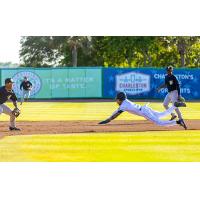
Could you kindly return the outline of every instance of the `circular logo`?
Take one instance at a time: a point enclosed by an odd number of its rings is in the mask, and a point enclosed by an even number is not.
[[[28,79],[32,84],[32,88],[30,96],[34,96],[35,95],[40,91],[42,84],[40,77],[36,74],[32,72],[28,71],[22,71],[17,73],[11,78],[15,81],[13,82],[15,82],[13,88],[14,91],[17,96],[21,96],[22,92],[22,90],[20,90],[20,86],[22,82],[24,79],[24,77],[27,77]]]

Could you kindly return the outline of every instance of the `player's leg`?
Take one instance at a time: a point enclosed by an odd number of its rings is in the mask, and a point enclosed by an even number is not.
[[[24,95],[24,101],[26,102],[28,99],[28,92],[29,91],[25,90]]]
[[[3,108],[1,103],[0,108],[0,114],[4,113],[3,112]]]
[[[142,107],[142,112],[144,117],[149,120],[160,126],[172,126],[177,125],[177,122],[175,121],[161,120],[153,114],[149,108],[148,107],[144,107],[143,109]]]
[[[3,114],[4,113],[10,116],[10,128],[9,126],[10,130],[19,130],[21,129],[16,128],[16,117],[12,114],[12,110],[8,107],[6,105],[2,104],[1,106],[3,110]]]
[[[178,91],[176,90],[174,91],[172,91],[171,99],[173,106],[174,104],[174,103],[178,101]],[[182,119],[182,115],[179,109],[180,108],[176,108],[175,110],[177,114],[179,119]]]
[[[150,110],[154,116],[155,115],[157,118],[161,118],[171,114],[176,108],[175,106],[172,106],[166,110],[162,112],[156,111],[150,108]]]
[[[30,90],[27,90],[26,96],[26,100],[27,102],[30,96]]]
[[[28,100],[30,96],[30,90],[27,90],[26,93],[25,101],[29,101]]]
[[[24,101],[25,91],[26,90],[22,89],[21,102],[21,106]]]
[[[171,92],[167,94],[163,102],[163,105],[166,110],[169,109],[169,104],[171,101]],[[174,114],[172,111],[171,116],[172,116],[171,119],[172,120],[176,118],[175,112]]]

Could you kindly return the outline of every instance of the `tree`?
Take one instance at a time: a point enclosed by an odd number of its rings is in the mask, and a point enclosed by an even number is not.
[[[22,37],[21,42],[20,59],[22,63],[22,65],[35,67],[42,66],[42,67],[49,66],[65,65],[66,66],[77,66],[77,60],[81,62],[81,60],[82,59],[78,59],[78,51],[80,48],[80,58],[81,58],[85,61],[83,56],[81,54],[85,54],[87,58],[87,56],[88,56],[90,52],[89,53],[91,39],[90,38],[85,36],[81,37],[75,36],[72,37],[68,36],[30,36],[26,37]]]
[[[188,66],[199,66],[200,37],[184,36],[131,36],[125,36],[121,37],[117,36],[73,36],[48,36],[34,37],[30,37],[22,37],[21,44],[21,49],[20,53],[21,63],[24,66],[31,66],[35,67],[40,66],[76,66],[112,66],[131,67],[152,66],[159,67],[166,66],[171,64],[177,67]]]
[[[56,40],[52,37],[46,36],[29,36],[27,37],[22,37],[21,42],[20,40],[21,45],[20,54],[20,60],[22,63],[22,65],[34,67],[42,66],[42,67],[55,65],[60,62],[61,54],[59,51],[60,40]]]
[[[191,47],[195,44],[198,44],[200,42],[199,37],[185,36],[172,36],[168,37],[164,37],[165,42],[167,43],[170,48],[174,49],[174,47],[176,47],[176,51],[178,51],[173,53],[176,54],[178,53],[180,61],[176,64],[178,64],[178,66],[183,67],[186,65],[189,66],[191,64],[190,61],[189,55],[190,55],[193,48]]]

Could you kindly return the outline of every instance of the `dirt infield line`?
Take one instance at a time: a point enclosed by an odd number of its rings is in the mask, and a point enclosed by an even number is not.
[[[18,127],[22,129],[20,132],[16,131],[12,132],[8,130],[7,122],[0,122],[0,133],[1,131],[0,138],[5,136],[16,135],[26,135],[49,134],[58,134],[81,133],[86,133],[111,132],[109,133],[116,132],[136,132],[159,131],[178,131],[176,130],[186,131],[181,126],[161,127],[154,124],[146,120],[130,121],[119,121],[117,120],[105,125],[99,125],[97,121],[50,121],[28,122],[26,121],[17,123]],[[200,130],[200,120],[185,120],[189,130]]]

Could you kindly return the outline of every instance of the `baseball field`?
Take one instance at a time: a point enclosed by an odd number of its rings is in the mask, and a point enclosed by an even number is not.
[[[75,162],[88,161],[100,162],[141,161],[147,162],[152,161],[164,162],[177,161],[183,162],[184,161],[200,161],[200,103],[192,102],[187,104],[187,108],[180,108],[188,126],[188,131],[179,126],[169,127],[160,127],[153,124],[143,118],[126,113],[124,113],[114,121],[105,125],[98,125],[98,122],[110,116],[118,106],[113,102],[27,102],[20,107],[22,112],[17,121],[17,126],[23,130],[20,132],[8,132],[8,124],[9,116],[2,114],[0,118],[0,161],[43,161],[54,162],[71,161]],[[153,109],[163,111],[162,103],[154,102],[150,104]],[[143,101],[138,104],[144,105]],[[9,103],[6,105],[13,107]]]

